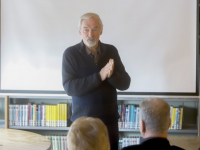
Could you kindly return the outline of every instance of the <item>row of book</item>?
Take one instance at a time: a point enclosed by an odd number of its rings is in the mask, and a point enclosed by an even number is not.
[[[127,104],[129,105],[123,104],[119,104],[118,107],[118,112],[120,116],[119,120],[118,121],[118,125],[119,129],[139,129],[139,106],[137,105]]]
[[[118,121],[118,125],[119,129],[139,129],[139,111],[140,109],[138,105],[126,104],[118,104],[118,112],[120,116],[119,120]],[[178,130],[182,129],[183,113],[183,107],[176,107],[170,106],[170,111],[171,125],[169,129],[174,130]]]
[[[119,137],[119,144],[118,149],[120,150],[124,147],[126,147],[130,145],[135,145],[140,144],[142,137],[141,137],[135,136],[137,137]]]
[[[51,135],[45,135],[46,138],[50,140],[51,144],[51,150],[67,150],[67,136],[63,136]],[[124,147],[126,147],[130,145],[135,145],[140,144],[140,142],[142,138],[143,137],[119,137],[119,144],[118,149],[120,150]]]
[[[28,126],[47,127],[67,127],[69,118],[71,117],[71,103],[60,103],[56,105],[48,104],[44,105],[42,104],[38,104],[28,103],[27,105],[17,104],[10,104],[9,107],[9,125],[12,126]]]
[[[49,135],[45,135],[46,138],[50,140],[51,144],[51,150],[67,150],[67,136],[61,136]]]
[[[176,107],[170,106],[170,111],[171,125],[169,129],[174,130],[178,130],[182,129],[183,114],[183,107]]]

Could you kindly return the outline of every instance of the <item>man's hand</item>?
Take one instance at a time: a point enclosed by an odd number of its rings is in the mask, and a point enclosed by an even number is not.
[[[104,68],[101,69],[100,74],[102,80],[103,82],[106,78],[110,78],[112,76],[114,68],[114,60],[112,59],[111,58]]]
[[[112,76],[114,68],[114,60],[112,59],[110,59],[108,65],[109,63],[109,72],[107,78],[110,78]]]

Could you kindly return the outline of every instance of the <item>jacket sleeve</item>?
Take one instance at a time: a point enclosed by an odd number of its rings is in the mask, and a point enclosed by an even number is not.
[[[79,60],[75,60],[75,58],[66,50],[63,55],[62,66],[62,81],[65,92],[70,96],[78,96],[89,93],[90,92],[100,85],[102,81],[101,80],[100,75],[97,73],[92,74],[86,77],[80,78],[77,77],[77,73],[78,71],[76,68],[76,64],[75,62]]]
[[[112,75],[111,77],[107,79],[110,84],[119,90],[127,90],[129,88],[131,80],[130,76],[128,74],[125,69],[124,65],[123,65],[117,50],[115,47],[115,51],[113,51],[114,66],[114,70]]]

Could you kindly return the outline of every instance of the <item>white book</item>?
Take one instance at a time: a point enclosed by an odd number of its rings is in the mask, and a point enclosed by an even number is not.
[[[9,105],[9,126],[12,126],[13,124],[13,116],[12,118],[13,112],[13,105]]]
[[[25,105],[25,126],[28,126],[28,119],[29,115],[28,112],[29,114],[28,109],[28,105]]]
[[[64,136],[64,147],[65,145],[64,150],[67,150],[67,136]]]
[[[25,122],[26,118],[25,120],[26,114],[26,105],[22,105],[22,113],[23,111],[22,116],[22,126],[25,126]]]
[[[136,139],[136,144],[140,144],[140,138],[138,136]]]
[[[20,113],[19,122],[19,126],[22,126],[23,122],[22,119],[23,121],[23,105],[19,105]]]
[[[58,136],[55,136],[55,150],[58,150]]]
[[[15,105],[15,126],[18,126],[19,124],[19,105]]]
[[[63,150],[63,136],[61,136],[61,150]]]

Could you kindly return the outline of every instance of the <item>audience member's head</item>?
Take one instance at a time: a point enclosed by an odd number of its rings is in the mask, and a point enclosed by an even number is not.
[[[162,99],[158,98],[145,98],[140,104],[140,131],[142,135],[144,138],[149,137],[162,137],[167,138],[167,132],[169,128],[171,122],[170,119],[170,108],[169,104]]]
[[[110,148],[109,140],[108,135],[107,129],[103,122],[99,119],[98,118],[84,117],[80,117],[73,122],[67,135],[67,144],[68,150],[109,150]]]

